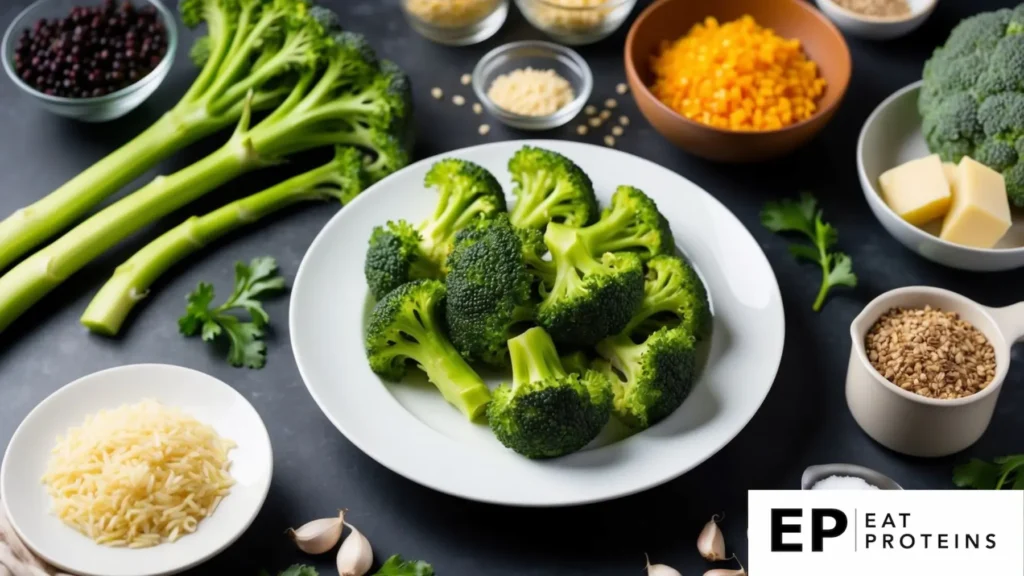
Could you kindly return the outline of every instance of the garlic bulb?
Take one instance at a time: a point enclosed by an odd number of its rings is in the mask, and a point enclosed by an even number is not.
[[[339,576],[365,576],[371,568],[373,560],[373,554],[371,546],[367,539],[355,527],[350,525],[352,532],[342,543],[337,556],[337,565]]]
[[[337,517],[317,519],[307,523],[297,529],[289,529],[288,533],[299,549],[308,554],[322,554],[332,549],[340,540],[344,524],[344,511],[340,511]]]

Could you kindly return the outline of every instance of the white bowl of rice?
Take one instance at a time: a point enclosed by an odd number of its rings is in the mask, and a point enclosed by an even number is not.
[[[251,525],[266,499],[272,476],[272,450],[267,430],[255,409],[242,395],[216,378],[190,369],[169,365],[145,364],[119,367],[88,375],[61,388],[32,410],[13,435],[0,468],[0,498],[13,528],[32,551],[56,568],[86,576],[158,576],[180,572],[213,557],[237,539]]]

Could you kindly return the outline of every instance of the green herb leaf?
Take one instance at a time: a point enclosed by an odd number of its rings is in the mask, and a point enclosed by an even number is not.
[[[295,564],[279,574],[279,576],[319,576],[317,570],[311,566]]]
[[[830,249],[838,243],[838,231],[822,219],[822,212],[818,209],[816,199],[808,193],[802,193],[799,200],[785,199],[766,203],[760,215],[761,222],[769,230],[776,233],[800,233],[812,242],[813,246],[802,244],[791,244],[788,248],[790,253],[796,258],[815,262],[822,268],[822,280],[817,297],[812,307],[815,312],[820,310],[830,290],[836,286],[854,287],[858,281],[852,267],[852,260],[844,253],[830,253]]]
[[[991,463],[983,460],[973,459],[954,468],[953,475],[953,481],[956,486],[963,488],[970,488],[982,490],[995,490],[1007,488],[1018,490],[1024,490],[1024,455],[998,457]]]
[[[178,320],[180,332],[186,336],[193,336],[200,332],[204,341],[213,341],[225,334],[229,340],[228,362],[236,367],[262,368],[265,364],[266,346],[263,340],[264,330],[270,319],[259,298],[285,288],[285,279],[277,274],[277,267],[273,257],[254,258],[249,265],[240,262],[236,263],[234,289],[229,299],[219,306],[211,308],[215,295],[213,284],[201,283],[187,298],[186,314]],[[230,312],[243,312],[249,313],[251,321],[245,322]]]
[[[404,561],[401,555],[393,555],[382,566],[375,576],[434,576],[434,571],[431,565],[422,561]]]

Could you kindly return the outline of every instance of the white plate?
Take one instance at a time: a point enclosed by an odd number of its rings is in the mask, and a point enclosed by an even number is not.
[[[424,174],[439,157],[423,160],[381,181],[337,214],[316,238],[299,268],[292,290],[290,320],[292,343],[298,367],[310,392],[324,413],[354,445],[388,468],[423,485],[467,499],[521,506],[560,506],[606,500],[647,489],[685,473],[724,447],[753,417],[772,385],[782,354],[785,320],[778,285],[768,262],[752,236],[726,208],[691,182],[660,166],[616,150],[578,143],[530,140],[488,144],[447,153],[441,156],[464,158],[488,168],[510,192],[507,161],[524,143],[556,150],[576,161],[593,179],[599,200],[605,205],[618,184],[632,184],[651,195],[670,222],[678,245],[692,260],[708,286],[715,313],[714,335],[706,364],[698,385],[682,407],[666,420],[636,436],[610,444],[600,437],[589,449],[556,460],[530,461],[504,448],[485,425],[471,425],[422,378],[386,385],[368,368],[363,345],[364,323],[372,304],[363,276],[364,250],[373,227],[392,219],[421,220],[432,211],[437,195],[423,187]]]
[[[209,375],[182,367],[154,364],[141,364],[115,368],[88,375],[61,388],[33,409],[15,432],[7,449],[0,472],[0,494],[12,525],[29,548],[49,563],[64,570],[86,576],[157,576],[177,573],[205,561],[229,546],[247,529],[262,507],[270,486],[273,460],[269,436],[260,417],[246,399],[228,385]],[[212,425],[219,434],[236,442],[238,446],[229,453],[232,475],[236,483],[212,516],[200,522],[197,531],[174,542],[143,549],[113,548],[95,544],[92,540],[64,524],[50,512],[51,501],[41,481],[56,438],[71,427],[81,425],[85,417],[102,409],[110,409],[151,398],[167,406],[176,406],[203,422]]]

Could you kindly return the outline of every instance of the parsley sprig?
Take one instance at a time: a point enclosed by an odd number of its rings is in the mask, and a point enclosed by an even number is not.
[[[429,563],[422,561],[405,561],[401,555],[394,555],[387,559],[374,576],[435,576],[434,570]],[[311,566],[294,564],[277,576],[319,576],[317,571]],[[260,576],[270,576],[265,570],[260,572]]]
[[[1006,488],[1017,490],[1024,490],[1024,454],[996,458],[992,463],[978,459],[972,459],[968,462],[955,468],[953,474],[953,483],[962,488],[972,488],[982,490],[998,490]]]
[[[263,340],[264,330],[270,319],[258,298],[283,289],[285,285],[285,279],[278,275],[276,261],[270,257],[254,258],[248,265],[238,261],[235,266],[235,280],[233,292],[223,304],[212,308],[215,292],[212,284],[203,282],[187,297],[186,313],[178,321],[180,332],[187,337],[201,334],[202,340],[209,342],[215,340],[224,334],[229,340],[228,362],[236,367],[262,368],[265,364],[266,345]],[[247,312],[251,320],[246,322],[232,312]]]
[[[795,257],[817,263],[822,268],[822,279],[820,289],[812,307],[815,312],[820,311],[830,290],[836,286],[856,287],[857,278],[852,269],[852,259],[842,252],[829,251],[839,242],[837,229],[822,220],[822,211],[818,208],[816,199],[810,193],[803,193],[798,200],[787,199],[777,202],[768,202],[761,213],[761,222],[768,229],[776,233],[794,232],[802,234],[812,242],[813,246],[802,244],[789,244],[789,252]]]

